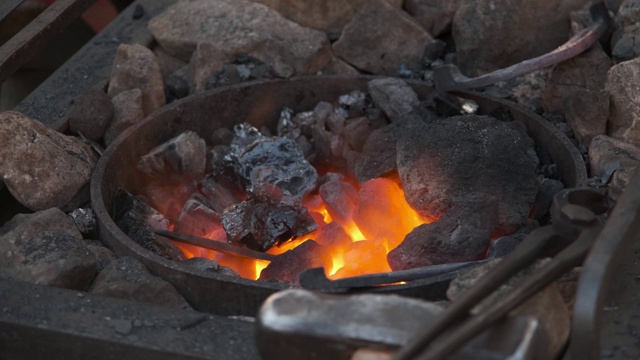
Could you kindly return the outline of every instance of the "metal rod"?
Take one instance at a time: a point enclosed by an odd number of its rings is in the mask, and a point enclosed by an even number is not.
[[[470,309],[500,286],[504,284],[507,279],[533,262],[550,242],[558,238],[554,230],[550,225],[535,230],[510,254],[501,261],[492,271],[490,275],[483,278],[473,287],[460,298],[454,302],[432,323],[421,333],[416,336],[412,341],[399,350],[394,357],[394,360],[406,360],[415,358],[424,348],[452,324],[466,317]]]
[[[25,0],[3,0],[3,4],[0,4],[0,21],[1,21]]]
[[[57,36],[93,4],[97,0],[57,0],[17,34],[0,47],[0,84],[3,82],[23,65],[49,44]]]
[[[446,334],[444,339],[432,342],[428,348],[416,359],[425,360],[432,360],[443,359],[457,350],[463,345],[489,326],[493,324],[539,291],[543,289],[569,270],[581,264],[588,253],[602,226],[596,223],[583,231],[575,241],[534,274],[514,288],[503,298],[481,313],[472,317],[467,321],[462,323],[451,332]]]
[[[153,230],[156,234],[179,242],[196,246],[232,255],[253,259],[268,261],[274,261],[277,257],[277,255],[273,255],[235,246],[222,242],[210,239],[187,234],[163,230]]]
[[[562,62],[578,55],[593,46],[608,27],[611,20],[607,8],[603,2],[598,2],[589,9],[594,23],[569,39],[565,44],[548,53],[478,77],[470,78],[461,73],[460,69],[454,65],[444,65],[433,70],[433,79],[437,90],[444,92],[482,87],[506,80]]]
[[[631,249],[633,243],[639,239],[640,235],[640,168],[636,168],[634,174],[628,183],[625,190],[619,198],[608,219],[606,224],[595,243],[582,268],[577,288],[573,313],[572,331],[569,351],[571,359],[581,359],[590,360],[601,359],[600,344],[601,340],[600,329],[602,320],[603,304],[610,284],[615,282],[614,276],[619,276],[616,270],[625,265],[625,258]]]

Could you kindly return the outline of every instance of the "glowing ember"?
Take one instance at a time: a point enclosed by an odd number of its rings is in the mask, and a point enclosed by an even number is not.
[[[406,235],[417,226],[434,220],[421,218],[407,203],[398,180],[379,178],[365,182],[360,189],[352,179],[342,179],[342,176],[330,176],[328,181],[321,186],[318,194],[309,195],[302,201],[319,226],[316,230],[304,236],[289,241],[280,246],[269,249],[266,253],[278,255],[294,248],[312,238],[330,255],[322,260],[325,271],[331,278],[336,278],[391,271],[386,258],[388,252],[400,244]],[[182,244],[177,244],[187,257],[205,257],[216,261],[235,270],[243,277],[251,279],[258,279],[262,270],[268,266],[270,262],[235,257],[196,247]],[[220,231],[203,236],[212,239],[224,239]]]

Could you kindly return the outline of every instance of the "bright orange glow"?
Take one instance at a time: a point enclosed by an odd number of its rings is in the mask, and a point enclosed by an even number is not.
[[[420,217],[407,203],[398,181],[385,178],[378,178],[365,183],[359,188],[354,185],[353,179],[343,179],[344,183],[354,187],[356,196],[348,201],[354,202],[352,207],[333,209],[318,194],[307,196],[302,202],[319,225],[316,230],[304,236],[269,249],[267,253],[277,255],[293,249],[307,240],[312,239],[324,247],[329,255],[324,261],[325,272],[333,279],[374,273],[391,271],[386,258],[388,252],[400,244],[406,235],[419,225],[435,221]],[[200,256],[209,258],[233,269],[245,278],[258,279],[262,270],[268,266],[269,262],[248,259],[217,253],[213,251],[182,244],[177,244],[187,257]],[[211,238],[221,238],[219,233],[205,236]]]

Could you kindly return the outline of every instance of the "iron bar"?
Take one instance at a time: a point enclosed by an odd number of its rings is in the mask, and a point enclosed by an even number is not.
[[[1,21],[23,2],[25,1],[23,0],[3,0],[3,4],[0,4],[0,21]]]
[[[76,19],[97,0],[58,0],[44,10],[41,14],[18,33],[0,47],[0,83],[2,83],[25,63],[35,56]]]

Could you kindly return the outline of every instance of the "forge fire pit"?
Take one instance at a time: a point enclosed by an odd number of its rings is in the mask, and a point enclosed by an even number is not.
[[[196,309],[225,315],[232,314],[244,314],[253,315],[266,297],[288,286],[276,283],[260,282],[203,271],[165,259],[143,248],[127,236],[112,219],[112,212],[116,191],[121,188],[133,193],[145,186],[136,165],[140,157],[158,145],[187,130],[202,134],[209,134],[221,127],[230,128],[239,123],[246,122],[258,127],[265,126],[274,128],[282,108],[286,106],[297,112],[312,109],[319,101],[331,101],[343,94],[356,90],[365,90],[372,77],[309,77],[285,80],[249,83],[208,92],[187,98],[165,107],[151,115],[143,122],[129,130],[109,147],[98,164],[91,183],[91,196],[99,224],[99,237],[120,255],[133,256],[145,264],[150,270],[173,284]],[[477,102],[482,112],[506,111],[517,121],[522,122],[537,145],[545,147],[558,167],[561,177],[568,187],[581,186],[586,182],[586,171],[579,153],[566,137],[549,125],[539,120],[536,115],[520,109],[508,103],[490,99],[475,93],[460,93],[460,95]],[[396,293],[428,299],[441,299],[452,274],[445,274],[430,278],[392,286],[382,287],[373,291]],[[433,89],[420,82],[409,83],[421,99],[434,94]]]

